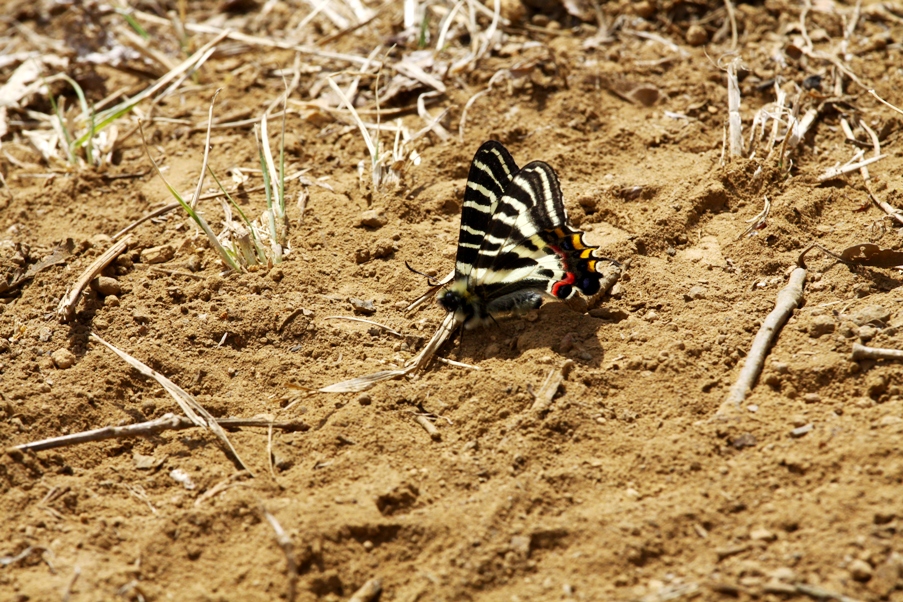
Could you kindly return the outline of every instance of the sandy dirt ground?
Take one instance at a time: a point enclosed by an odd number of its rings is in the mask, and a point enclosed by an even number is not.
[[[802,252],[814,242],[837,254],[859,243],[875,243],[891,256],[902,247],[903,117],[867,92],[903,107],[903,4],[891,2],[717,2],[503,3],[492,39],[493,2],[484,13],[463,2],[410,3],[417,11],[406,29],[403,3],[332,2],[308,20],[315,3],[145,1],[117,11],[105,4],[6,2],[0,68],[2,124],[0,218],[0,600],[346,600],[377,578],[382,592],[359,592],[356,601],[551,600],[903,600],[903,384],[898,362],[850,359],[854,344],[903,349],[900,270],[839,261],[817,248],[809,251],[803,301],[780,333],[754,389],[736,411],[719,413],[758,330]],[[541,158],[558,172],[571,222],[625,268],[618,284],[592,308],[549,302],[536,312],[456,337],[438,355],[479,369],[434,362],[422,373],[349,395],[305,391],[404,364],[429,340],[446,312],[433,302],[407,314],[403,309],[429,286],[405,265],[439,277],[452,269],[467,171],[475,149],[488,138],[503,142],[520,165]],[[81,296],[71,322],[58,318],[58,302],[123,228],[173,200],[147,158],[150,153],[174,188],[190,198],[202,168],[207,111],[218,87],[208,164],[252,220],[267,208],[253,126],[271,105],[270,140],[278,161],[281,98],[287,84],[285,172],[302,176],[287,182],[287,252],[280,264],[231,273],[184,210],[171,211],[135,227],[127,248]],[[13,448],[31,441],[182,414],[169,393],[92,338],[92,332],[171,379],[214,416],[291,422],[294,429],[230,428],[228,436],[249,470],[242,472],[209,432],[196,428],[93,442],[36,452]],[[62,131],[86,132],[80,100],[61,72],[79,83],[89,105],[109,106],[146,89],[228,27],[202,68],[165,86],[96,134],[93,158],[82,145],[68,157]],[[401,147],[391,180],[373,187],[368,151],[357,125],[327,82],[328,75],[347,91],[376,139],[377,95],[383,153]],[[727,68],[738,72],[743,149],[730,156]],[[574,364],[549,406],[537,407],[535,393],[567,359]],[[225,219],[220,198],[204,198],[197,206],[218,235]],[[866,171],[828,172],[877,155]],[[139,23],[150,39],[139,44],[124,15]],[[337,318],[363,317],[395,330]],[[269,517],[284,529],[285,554]],[[135,128],[141,116],[149,151]],[[208,176],[204,193],[220,190]]]

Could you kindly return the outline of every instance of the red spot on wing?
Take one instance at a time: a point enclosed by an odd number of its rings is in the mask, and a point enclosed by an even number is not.
[[[573,285],[577,281],[573,272],[567,271],[566,276],[563,280],[558,281],[553,284],[551,292],[553,296],[559,299],[558,292],[561,287],[567,285]],[[570,270],[567,259],[567,254],[561,250],[558,246],[550,245],[551,248],[562,258],[562,262],[566,270]]]

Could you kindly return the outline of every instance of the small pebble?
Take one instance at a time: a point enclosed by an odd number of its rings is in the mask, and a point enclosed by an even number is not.
[[[818,403],[821,401],[821,397],[815,393],[808,393],[804,395],[804,399],[805,403],[809,404],[814,403]]]
[[[686,37],[686,42],[692,46],[700,46],[704,44],[708,41],[708,34],[704,28],[696,23],[687,28]]]
[[[371,404],[372,403],[372,399],[370,395],[365,393],[360,395],[357,399],[358,403],[363,406],[366,406]]]
[[[804,416],[800,415],[795,415],[791,417],[791,422],[794,427],[800,427],[805,425],[808,423],[808,419]]]
[[[571,350],[574,346],[574,337],[572,333],[566,333],[562,339],[559,345],[559,353],[565,354]]]
[[[120,295],[122,291],[122,287],[120,282],[114,278],[104,276],[100,276],[93,281],[92,284],[93,288],[99,293],[103,295]]]
[[[797,438],[802,437],[814,429],[813,424],[810,423],[803,426],[793,429],[790,434],[792,437]]]
[[[386,225],[388,222],[387,218],[381,210],[372,209],[363,212],[359,219],[359,225],[365,227],[376,229],[380,228]]]
[[[854,580],[862,582],[868,581],[873,576],[873,568],[866,562],[860,559],[856,559],[851,561],[848,567],[850,573]]]
[[[857,334],[859,338],[863,343],[871,341],[876,335],[878,330],[875,326],[866,325],[858,328]]]
[[[890,313],[887,309],[880,305],[870,305],[857,312],[849,316],[850,320],[859,326],[871,323],[885,324],[890,318]]]
[[[827,315],[822,315],[820,316],[815,316],[811,321],[808,328],[809,336],[813,338],[817,338],[834,332],[836,325],[832,317]]]
[[[171,245],[167,244],[156,247],[146,248],[141,251],[141,262],[149,264],[163,263],[172,259],[175,254],[175,248]]]
[[[376,311],[375,305],[371,299],[366,301],[354,298],[350,298],[348,300],[352,307],[353,313],[364,315],[373,315]]]
[[[72,352],[65,348],[62,348],[55,351],[51,354],[51,358],[55,366],[60,369],[67,369],[71,367],[75,364],[76,358]]]
[[[201,262],[200,258],[196,255],[191,255],[187,260],[186,265],[187,269],[192,272],[197,272],[201,270]]]
[[[121,303],[119,298],[115,295],[109,295],[104,298],[104,306],[111,307],[118,307]]]
[[[706,288],[697,285],[690,288],[688,292],[684,294],[683,298],[687,302],[700,299],[704,299],[706,295]]]
[[[750,539],[756,541],[773,541],[777,538],[775,534],[769,530],[764,528],[760,528],[754,529],[750,532]]]

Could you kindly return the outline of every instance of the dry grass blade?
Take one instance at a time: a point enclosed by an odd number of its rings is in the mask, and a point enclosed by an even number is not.
[[[155,435],[168,430],[182,430],[198,426],[186,417],[168,413],[158,418],[150,421],[124,426],[112,426],[21,444],[14,447],[23,451],[40,451],[115,438],[145,437]],[[247,427],[258,427],[277,428],[289,431],[300,431],[307,430],[308,426],[300,422],[274,422],[258,419],[232,418],[217,419],[217,423],[228,428]]]
[[[368,390],[380,382],[395,379],[417,372],[425,367],[453,332],[457,324],[453,314],[448,313],[430,341],[426,344],[419,354],[407,362],[403,369],[381,371],[368,375],[347,380],[318,389],[319,392],[330,393],[339,393],[360,392]]]
[[[278,544],[282,550],[286,560],[286,571],[288,578],[288,582],[287,601],[293,602],[296,596],[296,588],[298,576],[298,566],[294,552],[294,546],[292,540],[275,517],[261,504],[260,511],[273,530]]]
[[[855,361],[870,359],[871,360],[903,360],[903,351],[894,349],[884,348],[877,348],[865,346],[857,343],[853,343],[851,359]]]
[[[739,157],[743,155],[742,125],[740,113],[741,98],[739,85],[737,75],[737,71],[739,60],[732,60],[727,67],[727,79],[729,120],[728,124],[730,157]]]
[[[382,590],[382,584],[380,579],[376,578],[367,581],[349,598],[349,602],[372,602],[377,599]]]
[[[60,320],[65,323],[72,320],[81,294],[90,282],[108,265],[117,257],[126,250],[131,239],[127,237],[113,245],[93,262],[82,274],[67,294],[61,300],[57,308],[57,314]]]
[[[327,82],[345,105],[348,110],[351,114],[361,133],[371,158],[372,177],[374,188],[378,190],[379,178],[379,171],[378,160],[379,158],[378,149],[375,145],[369,132],[350,100],[347,96],[331,77],[327,77]]]
[[[567,359],[559,367],[551,370],[540,389],[534,395],[534,402],[530,410],[535,413],[544,413],[550,408],[553,400],[562,382],[567,379],[569,373],[575,365],[574,361]]]
[[[130,365],[144,375],[157,381],[170,395],[176,402],[188,418],[195,424],[212,432],[227,452],[232,455],[242,469],[250,471],[230,442],[225,432],[213,416],[196,401],[192,396],[163,375],[155,371],[143,363],[104,340],[95,333],[91,333],[91,338],[99,342],[115,353]]]
[[[383,329],[398,337],[403,338],[403,334],[385,325],[371,320],[349,316],[329,316],[324,319],[331,320],[345,320],[361,322],[373,325]]]
[[[799,267],[794,269],[786,286],[778,292],[775,307],[763,322],[755,337],[740,374],[730,392],[727,399],[722,405],[718,413],[722,415],[735,411],[745,399],[761,372],[766,357],[780,331],[794,309],[798,307],[803,297],[803,288],[807,272],[805,268]]]
[[[825,173],[818,177],[818,182],[824,182],[836,178],[840,176],[860,169],[885,158],[884,154],[865,159],[859,160],[862,156],[862,150],[849,162],[841,167],[836,167],[828,168]]]
[[[199,201],[202,188],[207,169],[209,156],[211,132],[211,126],[213,122],[213,114],[215,102],[218,95],[221,91],[219,87],[215,92],[211,100],[208,115],[208,125],[204,147],[203,159],[199,177],[193,197],[190,203],[191,208],[195,209]]]
[[[882,98],[876,93],[874,89],[869,89],[868,92],[875,98],[883,104],[887,106],[893,110],[903,115],[903,110],[888,102]]]

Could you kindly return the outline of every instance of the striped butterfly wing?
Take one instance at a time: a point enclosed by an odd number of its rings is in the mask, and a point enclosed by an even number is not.
[[[497,141],[488,141],[480,146],[472,161],[465,190],[455,268],[455,280],[469,276],[477,259],[486,234],[498,204],[518,169],[510,153]]]
[[[527,289],[540,291],[560,299],[570,298],[576,289],[586,295],[595,294],[599,289],[601,276],[597,271],[596,247],[585,245],[581,233],[569,225],[557,176],[549,165],[541,161],[534,161],[518,171],[497,203],[481,245],[474,268],[470,275],[469,287],[480,297],[489,300]]]

